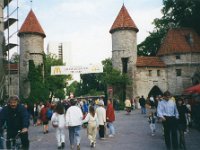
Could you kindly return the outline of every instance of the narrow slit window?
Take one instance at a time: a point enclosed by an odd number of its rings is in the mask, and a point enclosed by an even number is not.
[[[176,69],[176,76],[181,76],[182,74],[182,70],[180,69]]]
[[[181,59],[180,55],[176,55],[176,59]]]
[[[157,70],[157,76],[160,76],[160,70]]]
[[[149,76],[152,76],[152,70],[149,70]]]
[[[123,73],[127,73],[128,71],[128,58],[121,58],[122,62],[122,69]]]

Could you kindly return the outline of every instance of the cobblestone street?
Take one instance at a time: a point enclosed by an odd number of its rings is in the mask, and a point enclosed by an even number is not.
[[[96,148],[90,148],[86,133],[86,129],[82,129],[81,133],[82,137],[81,142],[81,150],[95,149],[96,150],[153,150],[165,150],[164,138],[162,134],[162,128],[161,124],[157,124],[156,135],[152,137],[151,135],[147,117],[144,115],[140,114],[140,110],[132,111],[130,115],[126,115],[124,111],[120,111],[116,112],[116,119],[115,124],[116,132],[116,136],[112,138],[107,138],[104,140],[100,140],[97,138]],[[55,130],[50,126],[49,133],[47,134],[43,134],[42,127],[35,127],[31,126],[29,131],[30,145],[30,150],[35,150],[44,149],[53,150],[57,149],[55,134]],[[186,139],[187,149],[190,150],[200,150],[200,133],[194,129],[190,129],[189,133],[185,135]],[[66,130],[66,145],[65,149],[69,149],[68,130]]]

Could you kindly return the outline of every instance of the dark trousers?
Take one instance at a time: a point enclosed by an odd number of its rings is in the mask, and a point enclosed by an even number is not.
[[[29,149],[29,145],[28,132],[24,132],[26,133],[21,133],[20,136],[21,141],[22,145],[22,149],[24,150],[28,150]],[[15,144],[15,141],[7,141],[6,144],[7,149],[11,149],[12,146],[10,145]],[[16,137],[16,135],[9,135],[8,134],[7,139],[15,139]]]
[[[164,131],[165,143],[168,150],[172,149],[171,148],[171,142],[172,144],[172,148],[175,150],[179,149],[178,148],[178,144],[177,131],[177,119],[174,117],[165,117],[166,119],[167,120],[163,122]]]
[[[4,140],[0,139],[0,149],[1,149],[5,148],[3,146],[3,141]],[[3,137],[3,136],[0,132],[0,138]]]
[[[99,134],[100,138],[104,138],[105,133],[105,129],[104,125],[99,125]]]

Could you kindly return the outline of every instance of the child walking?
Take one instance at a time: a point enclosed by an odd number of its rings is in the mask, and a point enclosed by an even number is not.
[[[60,103],[58,103],[55,109],[55,111],[52,116],[51,121],[52,125],[56,130],[56,137],[57,141],[58,149],[61,149],[65,147],[65,136],[64,132],[65,126],[65,121],[64,110],[64,106]]]
[[[90,106],[89,108],[89,112],[83,121],[83,123],[88,122],[87,133],[88,134],[88,138],[90,141],[90,145],[91,147],[95,147],[96,141],[96,135],[98,123],[97,115],[93,106]]]
[[[156,117],[152,111],[149,116],[149,120],[148,120],[150,124],[151,134],[153,137],[155,135],[156,125],[155,127]]]

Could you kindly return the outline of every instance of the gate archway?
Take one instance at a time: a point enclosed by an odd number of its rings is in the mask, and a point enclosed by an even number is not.
[[[150,91],[148,95],[149,98],[151,96],[156,97],[158,95],[162,95],[163,93],[158,86],[154,86]]]

